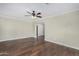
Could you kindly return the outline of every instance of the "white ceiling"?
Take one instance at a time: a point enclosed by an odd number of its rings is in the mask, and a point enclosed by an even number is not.
[[[42,3],[0,3],[0,15],[3,16],[16,18],[22,20],[31,19],[31,17],[26,17],[23,15],[27,14],[25,10],[32,11],[33,10],[37,11],[42,12],[43,19],[44,18],[49,16],[53,16],[62,14],[66,12],[69,12],[79,10],[79,3],[50,3],[52,4],[48,3],[50,4]]]

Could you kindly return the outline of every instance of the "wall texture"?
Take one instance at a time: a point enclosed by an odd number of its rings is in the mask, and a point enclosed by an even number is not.
[[[28,22],[19,20],[16,20],[4,18],[0,18],[0,41],[10,40],[15,39],[23,38],[32,37],[34,36],[34,32],[33,23],[32,22]]]
[[[59,16],[51,17],[47,18],[45,22],[45,33],[46,37],[45,35],[47,41],[55,42],[56,43],[67,46],[74,48],[79,49],[79,11],[74,11],[76,12],[72,12],[64,14]]]

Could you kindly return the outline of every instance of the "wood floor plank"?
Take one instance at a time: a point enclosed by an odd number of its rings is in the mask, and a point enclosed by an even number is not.
[[[42,37],[44,36],[40,36],[39,39],[41,40],[37,40],[32,37],[28,38],[14,40],[8,41],[0,42],[0,55],[2,56],[6,56],[4,55],[9,56],[79,56],[79,50],[74,49],[69,47],[64,47],[66,46],[59,45],[55,43],[53,43],[46,41],[42,40],[43,38]]]

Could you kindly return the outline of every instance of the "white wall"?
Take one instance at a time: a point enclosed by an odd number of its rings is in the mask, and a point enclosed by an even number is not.
[[[0,41],[3,41],[17,39],[22,38],[33,37],[34,36],[34,32],[33,23],[32,22],[28,22],[19,20],[10,19],[4,18],[0,18]]]
[[[46,37],[45,35],[47,41],[53,42],[59,44],[74,48],[79,49],[79,11],[77,11],[68,13],[58,16],[54,17],[49,17],[51,18],[46,19],[45,24],[45,33]]]

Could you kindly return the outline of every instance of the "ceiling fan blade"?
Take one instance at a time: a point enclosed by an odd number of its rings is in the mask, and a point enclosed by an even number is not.
[[[30,15],[24,15],[27,16],[32,16]]]
[[[26,11],[28,14],[32,14],[32,13],[26,10]]]
[[[37,15],[41,15],[40,11],[38,14],[37,12]]]
[[[42,18],[42,16],[41,16],[37,16],[35,17]]]
[[[32,14],[32,13],[27,11],[28,14]]]

